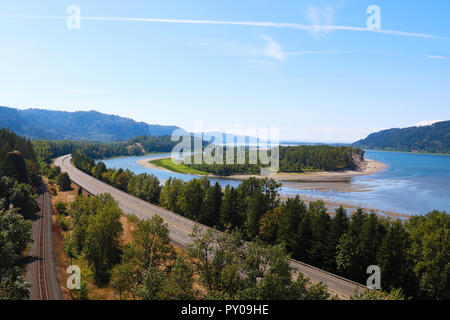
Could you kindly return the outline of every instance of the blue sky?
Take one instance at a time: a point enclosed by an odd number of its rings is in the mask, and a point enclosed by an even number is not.
[[[315,1],[206,1],[93,1],[26,1],[0,0],[0,105],[22,108],[33,107],[70,111],[91,109],[151,123],[172,124],[191,130],[196,122],[201,121],[203,130],[209,131],[257,128],[277,128],[282,139],[349,142],[365,137],[369,132],[392,127],[405,127],[429,121],[450,119],[450,1],[365,0]],[[369,5],[378,5],[381,13],[381,32],[364,31],[368,17],[366,10]],[[71,5],[79,5],[82,18],[80,30],[69,30],[66,26],[67,8]],[[92,19],[92,17],[114,18],[109,20]],[[120,19],[115,18],[144,18],[149,20]]]

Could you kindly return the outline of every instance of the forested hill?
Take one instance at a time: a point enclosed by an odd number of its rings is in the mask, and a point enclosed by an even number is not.
[[[145,135],[152,136],[158,136],[171,135],[174,130],[179,127],[173,126],[152,125],[142,122],[137,122],[131,119],[101,113],[94,111],[80,111],[74,112],[54,111],[38,109],[31,109],[21,110],[0,106],[0,128],[8,128],[17,134],[32,139],[55,140],[75,140],[108,141],[120,141],[128,140],[134,137]]]
[[[390,129],[370,134],[367,138],[357,141],[352,145],[358,148],[371,149],[375,149],[391,151],[421,152],[450,154],[450,121],[442,121],[429,126],[412,127],[400,129]]]

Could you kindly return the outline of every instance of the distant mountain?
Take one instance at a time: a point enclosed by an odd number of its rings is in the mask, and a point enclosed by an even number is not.
[[[144,135],[155,136],[171,135],[174,130],[179,128],[175,126],[149,125],[143,122],[137,122],[131,119],[113,115],[109,115],[94,111],[82,111],[74,112],[54,111],[38,109],[31,109],[21,110],[0,106],[0,128],[8,128],[21,136],[33,139],[60,140],[121,141]]]
[[[374,149],[390,151],[424,152],[433,153],[441,153],[450,154],[450,121],[441,121],[428,126],[411,127],[400,129],[390,129],[371,134],[366,138],[353,143],[354,147],[366,149]]]

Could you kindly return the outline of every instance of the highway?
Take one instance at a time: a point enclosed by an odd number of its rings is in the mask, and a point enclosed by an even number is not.
[[[168,225],[171,239],[176,245],[185,248],[192,240],[189,235],[197,223],[170,211],[147,202],[124,192],[94,178],[74,167],[71,162],[71,155],[66,155],[55,159],[54,163],[61,168],[61,172],[67,172],[74,183],[78,185],[91,194],[96,195],[103,193],[110,193],[118,203],[119,206],[125,214],[132,214],[142,219],[147,219],[155,214],[161,216]],[[355,290],[364,290],[365,287],[357,283],[314,267],[295,260],[291,259],[291,265],[296,271],[301,273],[315,283],[321,282],[327,286],[330,293],[338,295],[341,299],[347,299],[354,294]],[[200,226],[206,228],[206,226]]]

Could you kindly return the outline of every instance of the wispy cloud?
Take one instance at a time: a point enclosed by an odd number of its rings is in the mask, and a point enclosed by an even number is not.
[[[335,11],[333,7],[329,5],[319,6],[315,6],[309,5],[307,8],[306,15],[310,23],[314,26],[314,30],[310,31],[310,32],[315,38],[319,39],[324,37],[327,32],[333,31],[330,29],[322,29],[321,26],[332,26],[334,19],[334,15]]]
[[[286,56],[316,55],[323,55],[344,54],[357,53],[361,51],[353,50],[332,50],[322,51],[308,50],[285,52],[283,51],[281,45],[271,38],[266,36],[262,37],[267,43],[263,49],[245,46],[236,47],[234,51],[231,52],[218,54],[218,55],[233,56],[252,56],[267,57],[282,61],[286,60]]]
[[[370,29],[366,27],[361,27],[337,25],[309,25],[296,23],[274,22],[262,22],[240,21],[203,20],[177,19],[166,19],[144,18],[116,17],[81,17],[82,20],[91,21],[146,22],[157,23],[186,24],[224,25],[259,27],[274,28],[287,28],[312,32],[329,31],[335,30],[338,31],[345,31],[366,32],[384,34],[408,37],[429,38],[441,38],[438,36],[431,35],[429,34],[394,30],[380,29]],[[67,17],[32,16],[22,16],[0,15],[2,17],[28,19],[61,20],[67,19]]]
[[[289,55],[294,55],[292,56],[300,55],[326,55],[341,54],[345,54],[358,53],[361,51],[355,50],[335,50],[321,51],[307,50],[303,50],[305,51],[301,51],[287,52],[284,54]]]
[[[282,51],[281,46],[270,38],[268,37],[263,37],[263,39],[267,41],[267,42],[266,46],[264,50],[264,54],[269,57],[282,61],[286,58],[285,57]]]
[[[445,60],[449,58],[447,56],[437,55],[433,55],[430,54],[426,55],[427,58],[432,59]]]
[[[271,38],[263,35],[262,39],[266,41],[265,45],[264,47],[256,48],[252,46],[248,46],[239,44],[233,44],[232,50],[222,50],[222,52],[214,55],[233,56],[259,57],[267,57],[275,59],[281,61],[285,61],[285,55],[282,50],[281,46],[275,41]]]

